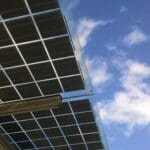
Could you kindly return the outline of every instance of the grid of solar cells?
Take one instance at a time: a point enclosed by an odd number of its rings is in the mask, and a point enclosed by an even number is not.
[[[67,26],[63,15],[59,6],[58,0],[17,0],[9,1],[11,0],[6,0],[0,3],[0,100],[3,102],[41,97],[51,95],[55,95],[59,93],[80,90],[84,89],[84,86],[79,66],[74,54],[74,49]]]
[[[44,150],[104,150],[103,144],[99,135],[98,129],[94,118],[91,106],[89,100],[81,100],[79,101],[67,102],[62,104],[59,108],[52,109],[48,110],[43,110],[41,111],[22,114],[11,115],[11,116],[0,117],[0,124],[1,134],[5,136],[8,141],[17,149],[15,150],[22,149],[20,150],[29,149],[37,150],[35,149]]]

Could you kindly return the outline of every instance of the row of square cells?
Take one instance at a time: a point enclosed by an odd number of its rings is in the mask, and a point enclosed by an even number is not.
[[[50,129],[42,129],[44,130],[42,131],[40,130],[30,131],[26,131],[26,134],[32,139],[34,144],[35,144],[36,146],[38,141],[44,143],[48,146],[46,143],[47,143],[47,141],[45,135],[44,136],[43,131],[45,131],[44,132],[50,141],[55,146],[63,145],[67,145],[67,144],[59,128],[54,128]],[[83,136],[85,140],[85,142],[92,142],[99,141],[100,141],[100,139],[97,128],[95,124],[88,124],[84,125],[79,125],[81,133]],[[61,127],[62,130],[65,136],[68,141],[69,145],[70,144],[82,143],[83,141],[78,128],[76,125],[74,125],[67,127],[68,126]],[[18,133],[13,133],[9,135],[12,137],[21,147],[24,142],[20,142],[22,141],[24,140],[28,140],[25,143],[29,140],[28,139],[24,133],[22,132]],[[47,146],[39,145],[41,147],[45,147]],[[42,140],[37,140],[37,139],[41,139]],[[100,146],[100,142],[99,142],[99,146]],[[20,138],[22,140],[20,141]],[[90,134],[91,133],[93,134]]]
[[[48,63],[37,64],[29,66],[30,69],[34,77],[38,82],[39,80],[38,84],[42,90],[45,96],[46,95],[63,92],[62,91],[62,90],[54,72],[54,71],[50,63],[46,62]],[[67,59],[56,61],[55,60],[54,65],[59,77],[76,74],[80,74],[74,58],[70,58],[72,59]],[[33,80],[26,67],[18,67],[14,69],[9,69],[5,70],[5,71],[13,83],[14,84],[32,82]],[[75,77],[71,77],[61,78],[60,80],[62,84],[65,91],[69,91],[83,89],[83,85],[82,81],[81,76],[73,76]],[[35,84],[33,83],[29,84],[29,83],[25,85],[20,85],[16,86],[18,90],[24,98],[39,96],[40,94]],[[0,93],[1,97],[2,100],[13,99],[18,99],[18,98],[17,94],[13,88],[9,87],[10,88],[4,88],[0,89]],[[7,78],[3,71],[2,69],[0,72],[0,87],[10,85],[10,83]],[[40,81],[45,79],[49,79],[51,80],[44,81]],[[11,97],[8,96],[11,95]]]
[[[6,75],[3,70],[0,70],[0,87],[10,85],[9,81],[7,80],[6,73],[15,85],[16,84],[28,82],[32,82],[33,80],[32,76],[31,75],[26,66],[22,67],[19,67],[11,69],[5,69]],[[69,58],[71,59],[67,59],[56,61],[53,62],[55,69],[58,75],[58,76],[62,78],[62,77],[70,75],[78,74],[80,73],[75,60],[74,58]],[[47,79],[52,79],[56,78],[56,75],[52,66],[50,62],[46,62],[46,63],[35,64],[33,65],[29,65],[30,71],[31,69],[32,74],[37,81]]]
[[[72,150],[85,150],[87,149],[85,145],[86,144],[88,148],[88,150],[104,150],[104,148],[102,142],[96,141],[96,142],[94,141],[85,143],[80,140],[81,138],[81,136],[75,136],[77,137],[72,137],[67,139],[69,143],[69,146],[68,144],[58,145],[58,143],[66,143],[66,140],[65,142],[64,138],[57,139],[57,138],[53,140],[52,141],[53,146],[54,144],[54,148],[53,148],[49,145],[52,145],[47,141],[49,140],[38,140],[31,143],[31,141],[21,142],[17,143],[21,149],[28,149],[37,150],[38,147],[38,149],[43,150],[54,150],[52,149],[59,150],[70,150],[70,146]],[[15,144],[11,144],[16,148],[14,149],[19,150],[16,146]],[[78,142],[76,141],[81,141],[78,143],[71,143],[74,142]],[[33,144],[34,142],[34,144],[37,148],[34,148]],[[55,141],[58,140],[58,142]]]
[[[37,83],[42,91],[44,95],[49,95],[62,93],[63,92],[57,79],[52,80],[39,82]],[[71,91],[82,90],[84,87],[83,83],[80,76],[74,76],[76,77],[63,78],[60,80],[64,89],[65,92]],[[27,98],[32,98],[41,96],[41,94],[35,83],[29,83],[31,84],[20,85],[16,86],[16,88],[25,100],[26,97]],[[16,91],[13,87],[5,87],[0,89],[0,99],[3,101],[7,101],[16,100],[20,99],[20,98]]]
[[[55,116],[57,116],[68,115],[72,113],[73,110],[74,115],[75,114],[78,114],[83,113],[83,114],[87,112],[91,112],[92,109],[89,100],[85,99],[85,100],[72,101],[67,103],[68,102],[63,103],[57,108],[53,108],[52,111]],[[53,116],[50,110],[39,110],[41,111],[37,111],[33,112],[34,115],[37,119],[44,118],[52,117]],[[23,113],[19,114],[16,114],[15,116],[18,121],[29,120],[29,119],[33,119],[33,115],[32,117],[31,113]],[[9,116],[1,116],[0,119],[0,123],[3,124],[10,122],[14,122],[15,120],[14,121],[13,117]],[[91,118],[93,118],[92,114],[91,116],[90,114]],[[70,107],[69,105],[70,102]],[[72,108],[72,111],[71,110]]]
[[[68,142],[70,145],[71,147],[71,144],[74,145],[72,144],[76,145],[74,144],[80,145],[81,143],[84,144],[83,140],[82,139],[81,135],[74,135],[72,136],[67,136],[66,138]],[[62,150],[63,148],[62,144],[63,145],[67,145],[66,141],[64,137],[61,137],[57,138],[51,138],[49,139],[50,141],[53,145],[54,146],[59,147],[57,146],[61,146]],[[86,143],[91,142],[89,143],[93,142],[93,144],[97,142],[94,142],[99,140],[99,136],[96,132],[96,134],[83,134],[83,136],[85,140],[85,142],[88,142]],[[49,141],[46,139],[42,139],[40,140],[36,140],[32,141],[38,148],[41,147],[50,147]],[[20,135],[20,138],[25,139],[27,139],[25,135],[22,132],[22,136],[21,134],[19,135],[20,134],[16,135],[12,135],[12,136],[14,139],[18,139]],[[22,148],[22,144],[24,144],[30,141],[27,140],[26,142],[18,142],[18,146],[19,144]],[[28,134],[32,136],[28,136],[32,138],[33,136],[31,135],[35,133],[31,132]],[[100,147],[101,146],[97,147],[100,148]],[[36,132],[39,132],[40,133],[39,131]],[[29,148],[28,146],[27,148]],[[42,134],[42,131],[41,133]],[[99,143],[100,145],[100,142]]]
[[[28,11],[26,6],[23,0],[17,0],[9,1],[11,0],[6,0],[1,3],[0,4],[0,14],[1,14],[3,18],[10,18],[19,16],[28,14]],[[39,12],[47,10],[56,9],[54,8],[59,8],[59,5],[58,0],[41,0],[43,1],[39,0],[29,0],[27,1],[32,12],[33,13]]]
[[[45,42],[48,52],[48,53],[52,60],[53,59],[62,58],[74,55],[73,50],[68,37],[62,37],[56,39],[46,40]],[[41,42],[37,42],[35,43],[34,43],[22,45],[19,46],[19,50],[23,56],[27,64],[31,63],[48,60],[48,56]],[[4,67],[9,67],[23,64],[23,61],[20,56],[17,50],[13,45],[12,47],[0,49],[0,64]]]
[[[0,122],[3,127],[18,144],[20,146],[24,149],[26,144],[29,146],[31,145],[28,142],[28,138],[29,136],[32,139],[34,144],[39,147],[45,147],[45,145],[48,145],[43,132],[44,131],[46,135],[52,143],[55,146],[62,145],[66,145],[64,138],[53,117],[53,116],[49,110],[44,110],[40,111],[32,112],[41,127],[43,128],[43,131],[40,130],[38,124],[33,120],[33,116],[30,113],[20,114],[15,115],[15,117],[25,131],[28,136],[25,135],[15,121],[11,116],[0,117]],[[86,142],[91,142],[100,141],[100,138],[98,132],[95,122],[93,114],[91,111],[91,106],[88,100],[82,100],[78,101],[74,101],[70,102],[69,101],[70,105],[69,107],[68,103],[63,103],[60,107],[52,109],[52,113],[53,112],[69,143],[69,144],[82,143],[83,141],[81,136],[77,125],[78,123],[79,126],[81,131],[84,138]],[[92,144],[95,144],[91,147],[95,149],[99,148],[98,149],[102,148],[102,144],[99,142],[95,143]],[[75,121],[70,108],[72,108],[72,110],[77,120],[77,124]],[[78,147],[84,147],[84,144],[79,144]],[[39,142],[38,141],[43,143],[42,145],[37,143]],[[22,142],[20,141],[25,141],[23,140],[27,140],[26,142]],[[96,145],[96,148],[92,147]],[[3,130],[1,133],[4,134]],[[18,132],[19,133],[14,133],[14,132]],[[37,139],[41,139],[42,140],[37,140]],[[7,138],[10,140],[8,136]]]
[[[43,133],[39,130],[39,126],[40,125],[46,133],[48,137],[52,138],[55,137],[63,136],[60,131],[54,118],[49,110],[41,110],[43,111],[33,112],[34,117],[36,117],[37,122],[33,120],[33,116],[30,113],[20,114],[15,115],[15,117],[31,139],[35,140],[44,138],[44,137]],[[95,122],[94,117],[91,111],[91,107],[89,101],[85,100],[80,101],[76,102],[71,102],[71,106],[74,114],[77,120],[77,122],[81,128],[82,133],[97,132],[96,124],[92,122]],[[80,133],[77,126],[75,121],[73,115],[71,115],[71,111],[69,106],[68,103],[65,103],[59,108],[52,109],[52,110],[57,120],[57,121],[62,128],[66,136],[71,136],[76,134],[80,134]],[[10,116],[6,116],[4,117],[0,117],[0,122],[2,126],[11,136],[16,142],[27,140],[27,137],[23,134],[21,129],[16,123],[14,119]],[[81,125],[79,124],[84,124],[82,123],[88,123],[88,125]],[[40,124],[38,126],[37,121]],[[13,133],[15,132],[21,132],[19,133]],[[32,131],[35,130],[36,128],[36,131]],[[53,131],[53,132],[50,131],[54,130]],[[47,129],[50,128],[52,129]]]
[[[37,130],[35,131],[31,131],[27,132],[28,136],[33,140],[36,141],[38,139],[44,139],[45,137],[41,130]],[[67,135],[67,138],[70,144],[78,143],[83,142],[81,136],[81,134],[80,136],[78,131],[78,134]],[[54,144],[53,145],[57,146],[58,145],[66,145],[66,141],[65,143],[64,138],[61,134],[62,137],[52,137],[48,136],[50,137],[50,141]],[[86,142],[99,141],[99,134],[97,133],[89,134],[88,133],[84,134],[84,135]],[[16,142],[28,140],[27,136],[25,134],[21,132],[22,133],[17,133],[11,134],[11,136]]]
[[[54,118],[50,117],[51,118],[45,118],[37,119],[37,122],[35,120],[19,121],[18,121],[20,125],[21,125],[23,129],[27,131],[39,129],[39,125],[44,129],[45,129],[49,128],[54,129],[58,128],[57,123],[56,123]],[[93,119],[90,113],[86,113],[88,114],[76,114],[76,119],[77,117],[78,124],[82,124],[79,126],[83,127],[83,132],[88,132],[92,130],[92,131],[97,132],[94,128],[96,127]],[[73,115],[65,115],[63,116],[57,116],[56,118],[59,124],[59,126],[69,128],[72,126],[76,126],[76,123],[73,117]],[[21,128],[16,124],[18,123],[14,122],[12,123],[2,124],[2,127],[9,133],[20,132],[21,130]],[[86,125],[89,124],[90,128],[89,127],[84,129],[84,126],[88,126]],[[87,118],[88,116],[89,118],[89,119]],[[36,123],[38,122],[38,124]],[[88,124],[85,124],[86,123]]]
[[[45,14],[34,16],[36,22],[41,34],[43,38],[53,37],[65,34],[67,34],[67,32],[66,27],[64,22],[63,17],[60,11],[56,11],[56,12],[45,13]],[[29,41],[38,40],[39,38],[38,32],[37,32],[33,22],[32,21],[31,17],[25,17],[25,18],[9,21],[5,22],[8,28],[16,43],[20,43]],[[3,46],[12,44],[12,42],[9,36],[2,23],[0,23],[0,46]]]

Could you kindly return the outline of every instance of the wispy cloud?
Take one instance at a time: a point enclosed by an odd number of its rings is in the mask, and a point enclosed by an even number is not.
[[[113,20],[96,20],[84,18],[80,20],[79,23],[79,24],[77,28],[77,34],[79,38],[80,43],[82,48],[86,46],[90,38],[92,32],[99,26],[104,26],[108,24],[113,22]]]
[[[75,8],[79,5],[80,1],[81,0],[69,0],[68,3],[68,9],[71,10]]]
[[[116,51],[117,49],[117,45],[112,43],[109,43],[104,46],[110,51]]]
[[[87,58],[86,60],[86,64],[89,71],[90,76],[92,83],[94,86],[95,87],[96,87],[97,92],[101,92],[101,85],[105,83],[106,83],[106,81],[110,80],[112,76],[111,75],[108,70],[107,64],[106,63],[103,59],[97,58]]]
[[[122,42],[129,47],[140,44],[144,42],[148,41],[148,35],[141,30],[141,29],[137,27],[133,27],[131,32],[130,32],[123,38]]]
[[[129,60],[127,61],[126,61],[125,65],[122,66],[121,71],[122,72],[121,85],[123,89],[115,93],[114,98],[110,101],[106,103],[97,102],[97,107],[99,107],[99,111],[103,120],[104,121],[108,123],[113,123],[111,122],[127,125],[131,132],[133,128],[135,126],[137,126],[150,125],[150,85],[148,81],[150,78],[150,67],[145,64]],[[127,132],[129,133],[129,129]]]
[[[128,8],[123,5],[120,7],[120,12],[123,13],[128,11]]]

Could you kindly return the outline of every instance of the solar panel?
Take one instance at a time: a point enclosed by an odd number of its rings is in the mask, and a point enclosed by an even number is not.
[[[10,144],[12,146],[17,150],[22,150],[26,149],[35,150],[74,150],[103,150],[104,148],[101,137],[99,134],[99,132],[89,100],[85,99],[85,100],[74,101],[70,102],[66,102],[56,108],[51,109],[47,109],[17,114],[13,113],[15,114],[0,117],[0,132],[7,140]]]
[[[9,1],[11,0],[6,0],[0,3],[0,98],[1,102],[10,102],[30,99],[34,98],[38,98],[46,96],[52,96],[57,95],[61,93],[70,92],[80,90],[84,90],[85,88],[84,82],[80,68],[80,67],[75,57],[74,51],[74,47],[63,15],[59,4],[57,0],[17,0]]]

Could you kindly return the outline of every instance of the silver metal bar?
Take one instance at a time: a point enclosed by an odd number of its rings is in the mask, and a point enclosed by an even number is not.
[[[16,84],[9,85],[0,87],[0,89],[6,88],[14,86],[16,87],[17,86],[31,84],[36,82],[33,81],[29,81],[31,82],[24,82]],[[55,80],[58,78],[50,78],[46,79],[39,80],[35,81],[38,83],[42,82],[47,81]],[[80,74],[72,74],[74,75],[70,75],[59,77],[60,79],[67,78],[71,77],[80,76]],[[9,77],[8,76],[8,78],[9,78]]]
[[[16,68],[25,67],[25,64],[21,64],[23,65],[12,66],[8,67],[4,67],[5,70],[16,69]],[[42,61],[30,63],[28,63],[28,66],[40,64],[50,62],[49,60],[44,60]]]
[[[34,141],[47,140],[47,138],[42,138],[40,139],[34,139],[31,141],[35,142]],[[23,140],[19,139],[21,140],[14,143],[26,142],[30,140]],[[12,141],[11,143],[13,143]]]
[[[26,85],[34,83],[34,81],[29,81],[31,82],[26,82],[15,84],[14,83],[15,86]],[[54,80],[58,78],[51,78],[49,79],[37,80],[37,83],[40,82]],[[7,86],[0,87],[0,89],[2,89],[7,87],[11,87],[11,85]]]
[[[45,63],[52,61],[56,61],[63,60],[71,58],[74,58],[76,56],[66,56],[68,57],[57,58],[50,60],[45,60],[37,62],[29,63],[28,62],[28,66],[40,64]],[[21,65],[14,66],[8,67],[4,67],[5,70],[14,69],[26,66],[23,64]],[[0,69],[1,71],[1,67]]]
[[[35,39],[37,40],[33,40],[24,42],[16,43],[17,46],[22,46],[23,45],[30,44],[38,42],[41,42],[41,39]],[[68,34],[61,34],[63,35],[59,35],[46,38],[43,38],[44,41],[51,40],[64,37],[68,37]],[[9,44],[11,45],[1,46],[0,45],[0,50],[3,49],[11,47],[14,47],[14,44]]]
[[[27,14],[25,15],[19,16],[11,18],[0,20],[0,23],[11,21],[21,19],[28,17],[31,17],[31,14]],[[46,13],[55,12],[60,10],[60,8],[54,8],[56,9],[52,9],[39,12],[33,13],[32,14],[32,15],[36,16],[37,15],[45,14]]]
[[[74,54],[73,56],[69,56],[58,58],[52,59],[52,61],[57,61],[67,59],[71,58],[75,58]]]
[[[5,133],[1,135],[7,135],[8,134],[9,135],[19,133],[23,133],[20,131],[16,132],[10,133]],[[99,132],[93,132],[89,133],[84,133],[84,135],[95,134],[99,134]],[[81,134],[75,134],[73,135],[66,135],[66,137],[68,137],[77,136]],[[32,130],[28,130],[28,132],[33,131],[42,131],[38,129],[34,129]],[[57,137],[53,137],[52,139],[64,137],[62,136],[55,136]],[[48,127],[47,129],[49,129]]]

